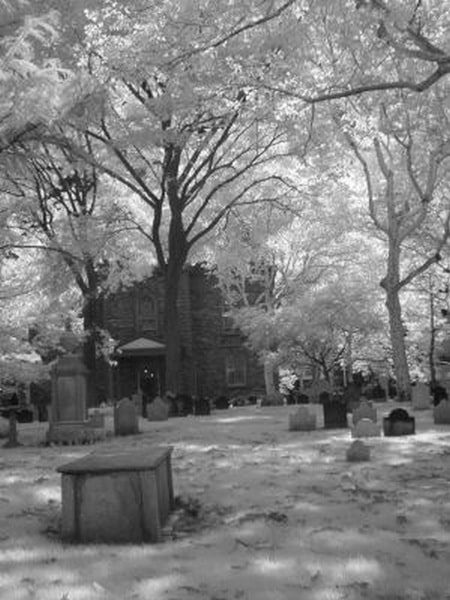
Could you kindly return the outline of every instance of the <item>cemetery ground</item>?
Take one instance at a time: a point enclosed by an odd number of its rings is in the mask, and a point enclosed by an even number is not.
[[[18,424],[21,447],[14,449],[0,448],[0,598],[6,600],[235,600],[450,600],[450,426],[434,425],[431,410],[415,411],[417,433],[413,436],[371,438],[364,441],[371,447],[371,462],[347,463],[344,456],[352,440],[350,430],[288,431],[288,416],[294,407],[266,407],[259,410],[253,406],[213,412],[209,417],[176,417],[163,422],[140,421],[141,434],[125,437],[111,437],[92,446],[42,446],[47,423]],[[162,543],[141,545],[87,545],[62,543],[59,534],[61,504],[60,479],[56,467],[89,453],[116,450],[145,450],[154,445],[173,445],[172,468],[177,507],[166,526]],[[396,405],[377,404],[379,419]]]

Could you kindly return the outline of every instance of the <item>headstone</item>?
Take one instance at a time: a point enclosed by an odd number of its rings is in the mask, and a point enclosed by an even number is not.
[[[401,408],[393,409],[389,415],[389,416],[383,418],[383,430],[385,436],[398,436],[415,434],[415,418],[410,416],[407,411]]]
[[[424,410],[430,408],[431,404],[431,399],[430,390],[428,385],[422,382],[418,382],[411,387],[412,393],[412,405],[413,409],[418,410]]]
[[[347,461],[351,462],[370,461],[370,448],[359,440],[355,440],[347,450],[346,457]]]
[[[114,413],[114,429],[115,435],[122,436],[135,434],[139,432],[138,425],[138,417],[135,405],[129,398],[123,398],[115,408]]]
[[[441,424],[450,425],[450,402],[447,400],[443,400],[434,408],[433,415],[435,424]]]
[[[60,344],[66,351],[65,355],[59,358],[52,371],[51,413],[50,418],[51,422],[68,421],[84,421],[86,418],[87,379],[88,371],[81,357],[81,348],[80,343],[76,336],[71,331],[67,331],[61,336]]]
[[[223,409],[228,409],[229,407],[229,401],[228,397],[223,396],[219,396],[219,397],[215,399],[215,403],[214,404],[216,409],[222,410]]]
[[[378,437],[381,435],[381,427],[376,423],[372,420],[368,418],[363,418],[358,420],[356,424],[352,429],[352,438]]]
[[[438,406],[442,400],[443,401],[448,400],[448,393],[445,387],[438,383],[434,387],[432,391],[433,403],[434,406]]]
[[[9,414],[9,427],[8,438],[4,445],[3,443],[3,448],[15,448],[23,445],[17,440],[17,421],[16,412],[12,409]]]
[[[150,421],[163,421],[168,419],[169,415],[169,407],[167,403],[161,398],[157,395],[151,403],[147,404],[147,419]]]
[[[9,434],[9,420],[3,417],[0,417],[0,438],[7,438]]]
[[[310,431],[316,429],[316,415],[310,413],[308,409],[304,407],[297,409],[297,411],[289,415],[289,431]]]
[[[369,419],[376,423],[377,419],[377,412],[370,402],[366,400],[362,400],[358,407],[353,410],[352,419],[353,425],[356,425],[360,419]]]
[[[347,411],[346,406],[344,403],[336,401],[331,401],[323,404],[324,424],[324,429],[344,428],[348,428],[347,417]]]
[[[205,416],[210,415],[211,411],[210,403],[209,399],[203,396],[200,397],[195,399],[194,400],[194,414],[198,416]]]

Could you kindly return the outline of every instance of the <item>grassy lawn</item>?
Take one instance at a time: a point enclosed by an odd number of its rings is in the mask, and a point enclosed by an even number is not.
[[[95,600],[100,599],[141,600],[279,600],[450,600],[450,426],[434,426],[431,410],[415,412],[417,435],[397,438],[371,438],[366,441],[371,448],[370,463],[347,463],[344,455],[351,442],[350,430],[288,432],[288,416],[293,407],[245,407],[215,412],[209,417],[173,418],[165,422],[141,422],[141,434],[124,438],[110,438],[93,446],[43,447],[46,424],[19,424],[19,438],[25,445],[16,449],[0,449],[0,598],[7,600]],[[68,545],[59,539],[60,479],[56,467],[93,451],[108,452],[112,449],[134,449],[143,451],[154,445],[174,445],[172,464],[178,507],[165,529],[165,541],[155,545]],[[379,419],[395,405],[378,404]]]

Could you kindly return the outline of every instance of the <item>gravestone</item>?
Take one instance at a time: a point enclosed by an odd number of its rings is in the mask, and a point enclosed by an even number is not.
[[[11,410],[9,416],[9,423],[8,440],[3,444],[3,448],[15,448],[23,445],[18,441],[17,434],[17,421],[16,412],[13,410]]]
[[[289,431],[310,431],[316,429],[316,415],[309,412],[308,408],[302,407],[297,410],[296,412],[289,415]]]
[[[114,411],[114,429],[115,435],[122,436],[137,434],[139,432],[138,423],[138,416],[135,404],[128,398],[123,398],[115,408]]]
[[[211,414],[211,410],[210,403],[209,399],[203,396],[194,399],[194,414],[198,416],[207,416]]]
[[[376,423],[372,420],[368,418],[363,418],[358,420],[356,424],[352,429],[352,438],[378,437],[381,435],[381,427]]]
[[[434,408],[433,415],[435,424],[441,424],[450,425],[450,402],[447,400],[443,400]]]
[[[125,452],[114,454],[90,454],[70,463],[61,466],[56,470],[61,473],[62,503],[62,537],[69,541],[87,543],[129,543],[160,542],[162,538],[162,529],[174,507],[174,499],[171,464],[172,448],[149,447],[145,452]]]
[[[412,405],[413,409],[418,410],[424,410],[430,408],[431,404],[431,399],[430,390],[428,385],[422,382],[418,382],[411,387],[412,393]]]
[[[71,331],[67,331],[61,336],[60,345],[66,350],[66,354],[59,358],[51,373],[52,383],[51,414],[51,422],[68,421],[85,421],[87,413],[86,407],[87,387],[87,378],[88,370],[84,364],[81,357],[81,346],[79,340]]]
[[[74,333],[69,329],[62,334],[59,342],[61,347],[65,350],[65,354],[59,358],[51,373],[51,406],[49,424],[49,428],[47,432],[47,441],[50,443],[59,441],[58,433],[60,425],[66,430],[70,424],[77,424],[86,423],[87,411],[87,384],[88,370],[82,361],[82,349],[80,341]]]
[[[433,404],[434,406],[438,406],[442,400],[443,401],[448,400],[448,393],[444,386],[438,383],[434,387],[432,391]]]
[[[151,403],[147,404],[147,419],[150,421],[161,421],[168,420],[169,416],[169,407],[167,403],[161,398],[157,395]]]
[[[356,425],[360,419],[369,419],[376,423],[377,419],[377,412],[370,402],[366,400],[362,400],[358,407],[353,410],[352,419],[353,425]]]
[[[347,415],[347,411],[346,406],[344,403],[336,401],[332,401],[323,403],[324,425],[324,429],[344,428],[348,428]]]
[[[393,409],[389,415],[389,416],[383,418],[383,430],[385,436],[394,436],[411,435],[415,434],[415,418],[410,416],[407,411],[401,408]]]
[[[359,440],[355,440],[347,450],[346,454],[346,458],[348,462],[353,462],[370,461],[370,448]]]
[[[221,410],[228,409],[229,407],[229,398],[225,396],[219,396],[219,397],[215,399],[214,405],[216,409]]]
[[[0,438],[7,438],[9,434],[9,420],[3,417],[0,417]]]

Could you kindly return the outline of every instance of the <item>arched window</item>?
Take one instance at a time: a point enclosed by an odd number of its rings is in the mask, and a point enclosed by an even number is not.
[[[153,296],[148,292],[145,291],[139,295],[137,305],[137,325],[139,330],[143,332],[157,332],[157,319],[156,302]]]
[[[240,350],[226,356],[225,363],[226,382],[229,387],[245,386],[247,382],[247,362],[245,354]]]

